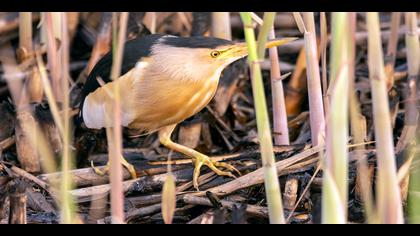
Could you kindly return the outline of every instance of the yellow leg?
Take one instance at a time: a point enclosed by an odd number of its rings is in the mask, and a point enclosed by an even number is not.
[[[120,160],[122,165],[128,170],[130,174],[133,179],[137,178],[136,172],[134,166],[128,163],[123,156],[120,156]],[[108,160],[108,162],[104,169],[102,170],[98,168],[93,165],[93,162],[91,162],[91,166],[95,172],[97,174],[102,176],[107,174],[109,171],[110,167],[110,163]]]
[[[166,147],[172,150],[176,151],[193,158],[194,163],[195,167],[193,175],[193,184],[195,189],[198,190],[198,178],[200,174],[200,170],[203,165],[207,166],[213,171],[217,174],[223,176],[229,176],[235,178],[237,178],[230,172],[235,171],[240,175],[240,172],[236,168],[229,164],[213,161],[207,156],[203,154],[185,146],[175,143],[170,139],[170,137],[176,125],[173,125],[162,128],[159,132],[159,139],[162,144]],[[229,171],[221,171],[216,167],[221,167],[226,169]]]

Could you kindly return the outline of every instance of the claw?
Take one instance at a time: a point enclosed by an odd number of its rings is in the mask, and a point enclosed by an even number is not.
[[[204,163],[199,161],[196,161],[195,164],[195,166],[193,174],[193,185],[196,190],[199,191],[198,185],[199,187],[198,180],[200,173],[201,167],[202,167]]]
[[[100,168],[94,166],[93,161],[91,161],[91,167],[97,175],[103,176],[106,175],[107,172],[109,172],[110,165],[109,162],[107,164],[103,169],[102,171]]]
[[[208,167],[218,175],[223,176],[228,176],[236,179],[236,176],[231,173],[233,171],[239,174],[239,177],[241,174],[236,168],[229,164],[213,161],[211,161],[209,157],[204,155],[199,155],[201,156],[195,157],[194,163],[195,161],[195,166],[193,176],[193,185],[196,190],[199,191],[198,185],[199,186],[198,180],[200,173],[201,168],[204,164]],[[218,167],[222,167],[228,170],[230,171],[222,171],[217,168]]]
[[[137,175],[134,166],[130,164],[126,161],[124,157],[121,156],[121,163],[128,171],[133,179],[137,178]],[[91,161],[91,166],[95,173],[101,176],[103,176],[107,174],[109,172],[110,168],[110,163],[109,160],[106,166],[105,166],[103,170],[102,170],[99,168],[94,166],[93,161]]]
[[[231,172],[235,172],[239,175],[237,176],[242,176],[241,172],[234,167],[233,165],[227,163],[219,162],[213,162],[213,164],[217,167],[222,167],[227,169],[231,171]]]
[[[134,166],[127,162],[125,158],[123,156],[119,157],[121,158],[121,163],[129,172],[132,178],[135,179],[137,178],[137,176]]]

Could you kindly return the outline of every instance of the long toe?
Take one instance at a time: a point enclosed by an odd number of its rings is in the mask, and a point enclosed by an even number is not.
[[[91,161],[91,167],[94,171],[97,174],[101,176],[102,176],[106,175],[109,171],[110,165],[108,161],[107,165],[101,170],[100,168],[94,166],[93,161]]]
[[[129,164],[127,165],[123,165],[126,167],[130,174],[133,179],[136,179],[137,177],[136,171],[133,165]]]
[[[198,181],[200,173],[201,167],[202,167],[204,163],[202,161],[196,160],[195,162],[194,160],[195,169],[194,167],[193,178],[193,185],[196,190],[199,191],[199,185]]]
[[[239,175],[237,176],[241,176],[242,175],[240,171],[236,169],[233,165],[227,163],[219,162],[213,162],[214,166],[218,167],[222,167],[232,172],[235,172]]]
[[[208,158],[205,161],[205,165],[207,166],[213,171],[217,174],[221,176],[228,176],[234,178],[236,178],[232,173],[227,171],[223,171],[219,170],[216,166],[217,165],[225,167],[229,165],[230,164],[219,164],[219,163],[215,165],[216,162],[211,161],[210,158],[206,157]],[[232,169],[232,168],[235,169],[233,166],[226,168],[229,170],[229,168]]]
[[[222,171],[216,168],[217,169],[213,169],[211,168],[217,175],[222,176],[229,176],[227,177],[235,178],[236,180],[236,176],[230,172],[226,171]]]
[[[127,160],[122,156],[120,156],[120,160],[122,165],[128,170],[132,178],[135,179],[137,178],[136,170],[135,170],[134,166],[127,162]]]

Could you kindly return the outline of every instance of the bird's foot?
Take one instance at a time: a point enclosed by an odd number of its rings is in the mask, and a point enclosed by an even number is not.
[[[195,165],[193,176],[193,185],[196,190],[199,191],[198,185],[198,179],[200,174],[200,170],[203,165],[207,166],[208,167],[218,175],[223,176],[228,176],[234,178],[236,178],[237,177],[230,172],[235,172],[240,176],[241,174],[235,167],[229,164],[215,161],[212,161],[209,157],[201,153],[192,158]],[[225,169],[228,171],[223,171],[219,170],[220,167]]]
[[[128,171],[133,179],[137,178],[137,175],[134,166],[127,162],[124,157],[121,156],[120,159],[121,163]],[[94,170],[96,174],[103,176],[109,173],[110,167],[110,162],[108,161],[107,165],[103,168],[101,169],[97,167],[94,166],[93,161],[91,161],[91,166],[93,170]]]

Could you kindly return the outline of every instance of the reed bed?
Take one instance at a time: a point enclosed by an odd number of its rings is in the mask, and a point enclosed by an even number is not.
[[[419,14],[414,12],[369,13],[343,12],[264,13],[244,12],[135,12],[107,13],[21,12],[0,14],[0,116],[3,120],[0,124],[0,223],[95,223],[160,223],[172,224],[263,223],[281,224],[298,223],[391,223],[420,223],[419,105],[418,100],[420,63]],[[121,126],[123,92],[118,85],[111,92],[114,102],[110,108],[112,128],[91,131],[78,121],[80,94],[89,73],[104,54],[111,50],[110,79],[117,80],[123,74],[124,42],[153,33],[168,33],[180,36],[212,36],[236,42],[245,40],[249,54],[246,59],[237,61],[223,71],[214,100],[199,113],[179,124],[171,138],[179,143],[209,155],[213,160],[228,163],[239,169],[242,175],[236,178],[222,177],[204,168],[199,178],[201,192],[195,190],[192,182],[193,170],[190,160],[159,145],[157,133],[142,135]],[[294,42],[265,50],[266,41],[284,37],[298,37]],[[138,176],[133,180],[121,163],[122,156],[134,165]],[[109,175],[97,175],[90,166],[91,162],[102,171],[108,158],[110,162]]]

